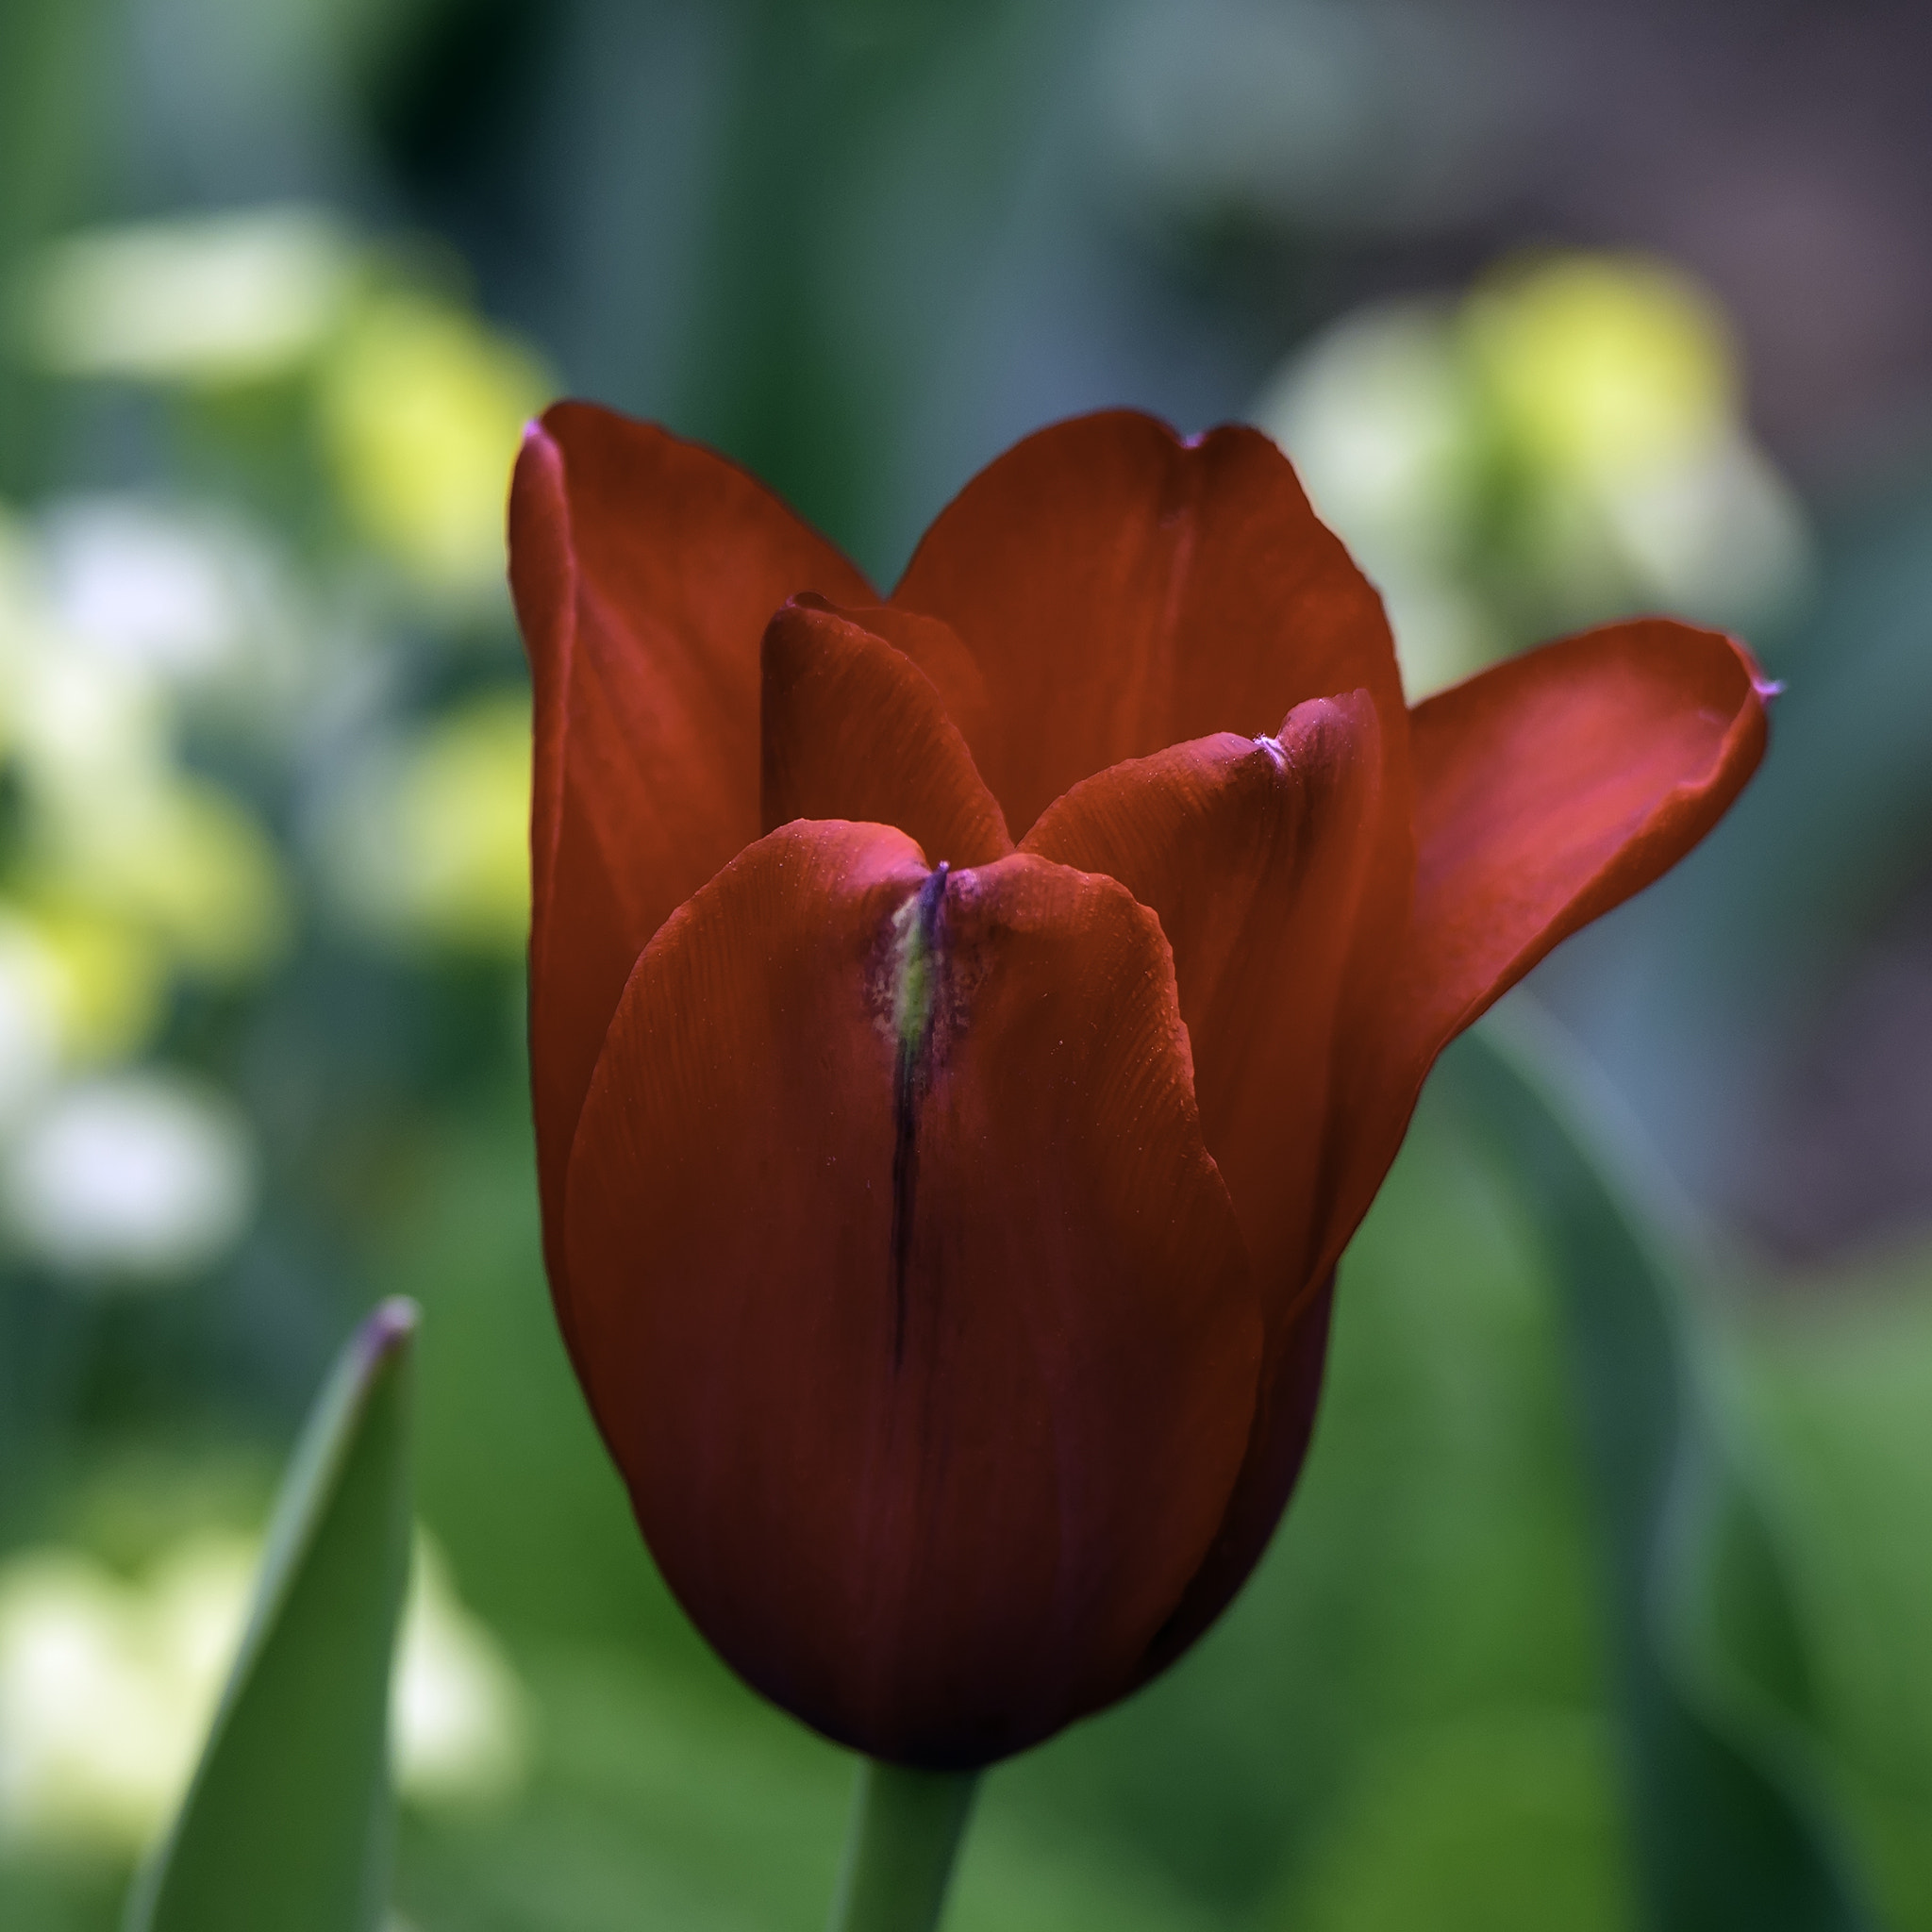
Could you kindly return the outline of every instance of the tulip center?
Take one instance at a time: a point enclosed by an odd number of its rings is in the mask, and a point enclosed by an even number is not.
[[[942,861],[894,917],[891,1021],[895,1041],[894,1121],[895,1124],[891,1248],[893,1305],[893,1354],[895,1367],[904,1361],[907,1288],[917,1178],[917,1134],[919,1104],[924,1090],[941,967],[939,924],[950,867]]]
[[[935,1003],[937,971],[936,947],[939,919],[950,868],[942,861],[894,917],[891,1021],[903,1076],[908,1061],[920,1059],[931,1030]]]

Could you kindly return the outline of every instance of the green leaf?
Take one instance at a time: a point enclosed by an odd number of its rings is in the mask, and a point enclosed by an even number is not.
[[[1506,1021],[1491,1019],[1456,1056],[1454,1078],[1474,1119],[1506,1157],[1550,1260],[1562,1306],[1584,1452],[1605,1546],[1609,1642],[1632,1787],[1635,1842],[1651,1921],[1664,1932],[1850,1932],[1872,1924],[1842,1847],[1810,1726],[1808,1648],[1774,1540],[1695,1346],[1696,1330],[1657,1232],[1669,1222],[1614,1106],[1553,1026],[1518,1005]]]
[[[408,1563],[411,1521],[409,1431],[414,1304],[393,1299],[369,1317],[344,1350],[299,1442],[272,1522],[251,1616],[199,1765],[175,1822],[137,1881],[124,1923],[128,1932],[375,1932],[388,1906],[393,1816],[387,1749],[391,1664]]]

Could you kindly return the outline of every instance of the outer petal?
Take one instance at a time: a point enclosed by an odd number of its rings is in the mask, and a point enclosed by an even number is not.
[[[1766,744],[1765,683],[1747,651],[1723,635],[1657,619],[1607,627],[1512,660],[1422,705],[1412,716],[1419,876],[1400,963],[1380,995],[1340,1029],[1338,1049],[1350,1069],[1334,1129],[1339,1168],[1315,1272],[1326,1277],[1388,1172],[1430,1065],[1444,1045],[1562,939],[1657,878],[1709,831],[1754,771]],[[1327,1324],[1326,1288],[1274,1337],[1249,1456],[1214,1546],[1150,1658],[1150,1674],[1178,1656],[1224,1608],[1260,1557],[1291,1492],[1311,1429]]]
[[[1381,791],[1381,748],[1374,708],[1366,691],[1299,705],[1274,737],[1251,740],[1223,734],[1121,764],[1077,786],[1049,808],[1028,834],[1024,848],[1068,865],[1112,875],[1157,913],[1173,949],[1182,1014],[1188,1026],[1204,1135],[1230,1192],[1273,1318],[1282,1318],[1305,1289],[1322,1235],[1336,1038],[1362,943],[1362,908],[1390,897],[1366,891],[1380,870],[1406,886],[1407,840],[1390,837]]]
[[[1348,1168],[1324,1253],[1339,1257],[1391,1162],[1426,1074],[1442,1048],[1568,936],[1653,882],[1705,838],[1754,773],[1767,745],[1769,685],[1747,650],[1731,637],[1661,618],[1606,626],[1513,658],[1421,704],[1412,715],[1417,874],[1407,938],[1384,1017],[1359,1050],[1358,1107],[1345,1128]]]
[[[1214,737],[1116,768],[1080,785],[1047,809],[1027,838],[1026,848],[1118,877],[1158,913],[1173,945],[1183,1015],[1189,1026],[1205,1135],[1231,1191],[1264,1291],[1270,1327],[1261,1388],[1244,1462],[1213,1545],[1143,1665],[1148,1676],[1171,1663],[1217,1618],[1258,1560],[1287,1503],[1310,1441],[1322,1378],[1333,1287],[1332,1264],[1311,1274],[1333,1211],[1336,1082],[1353,1072],[1345,1050],[1385,985],[1410,875],[1407,826],[1392,824],[1381,784],[1382,759],[1375,711],[1366,691],[1298,705],[1273,741]]]
[[[795,819],[840,819],[890,824],[914,837],[930,861],[966,867],[991,861],[1013,850],[1003,817],[931,680],[911,659],[865,628],[859,614],[835,611],[814,597],[784,606],[766,630],[763,647],[762,737],[762,820],[766,831]]]
[[[910,840],[881,826],[798,823],[764,838],[675,914],[637,963],[587,1101],[571,1173],[568,1236],[590,1391],[655,1554],[692,1618],[748,1679],[828,1735],[882,1757],[933,1766],[982,1763],[1024,1746],[1125,1689],[1215,1532],[1249,1431],[1260,1328],[1232,1208],[1198,1135],[1172,975],[1156,922],[1116,884],[1019,856],[932,885]],[[907,935],[930,914],[929,1027],[908,1026]]]
[[[1704,839],[1753,774],[1767,745],[1766,680],[1746,649],[1724,634],[1654,618],[1603,627],[1507,662],[1418,706],[1412,725],[1418,869],[1405,988],[1406,1030],[1414,1051],[1429,1059],[1561,941],[1652,882]]]
[[[856,569],[752,479],[722,458],[655,428],[583,404],[561,403],[529,429],[511,487],[510,579],[532,668],[536,701],[531,972],[533,1090],[547,1261],[563,1331],[576,1352],[560,1239],[562,1185],[579,1108],[608,1021],[637,954],[670,911],[758,833],[758,646],[767,619],[791,592],[812,589],[860,603],[871,595]]]
[[[1075,419],[1031,436],[977,475],[932,525],[893,595],[893,605],[944,618],[974,655],[992,701],[981,728],[954,710],[1011,826],[1021,831],[1071,785],[1117,762],[1218,731],[1267,732],[1300,700],[1365,687],[1381,713],[1391,789],[1401,774],[1405,720],[1393,647],[1378,598],[1334,536],[1315,518],[1287,459],[1259,431],[1227,425],[1184,443],[1163,423],[1121,410]]]
[[[1175,1608],[1143,1659],[1142,1682],[1172,1665],[1219,1618],[1260,1560],[1286,1508],[1311,1441],[1323,1381],[1334,1289],[1331,1273],[1270,1337],[1270,1368],[1263,1384],[1242,1467],[1215,1539]]]

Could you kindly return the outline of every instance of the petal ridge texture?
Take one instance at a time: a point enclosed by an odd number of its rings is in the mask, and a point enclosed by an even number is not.
[[[1217,1529],[1247,1437],[1262,1341],[1239,1228],[1195,1119],[1171,969],[1155,921],[1116,883],[1020,855],[942,879],[936,1002],[917,1105],[918,1176],[899,1337],[893,1261],[895,1085],[891,977],[905,911],[930,876],[910,839],[884,826],[802,821],[761,839],[697,893],[647,946],[625,992],[587,1099],[570,1184],[570,1249],[579,1313],[599,1340],[587,1357],[591,1397],[667,1580],[708,1636],[749,1680],[833,1737],[880,1757],[935,1768],[979,1763],[1024,1746],[1125,1690]]]
[[[941,1769],[984,1764],[1037,1741],[1164,1669],[1213,1623],[1258,1562],[1309,1452],[1340,1257],[1387,1173],[1437,1055],[1564,938],[1645,887],[1711,830],[1764,755],[1767,685],[1735,639],[1659,617],[1612,625],[1528,652],[1407,710],[1382,605],[1266,437],[1234,426],[1191,439],[1126,409],[1052,425],[1000,457],[944,508],[883,605],[850,562],[724,458],[588,405],[559,404],[530,428],[510,492],[511,579],[536,686],[530,1046],[546,1264],[564,1337],[648,1543],[691,1618],[751,1684],[830,1737],[887,1759]]]
[[[1165,425],[1135,411],[1110,410],[1054,425],[1024,440],[968,484],[927,531],[892,596],[893,606],[943,619],[974,655],[990,696],[981,736],[961,721],[984,774],[1018,834],[1071,785],[1116,763],[1221,730],[1268,733],[1298,701],[1366,687],[1382,713],[1391,760],[1401,757],[1404,711],[1393,649],[1378,596],[1312,510],[1287,458],[1259,430],[1227,425],[1186,442]]]
[[[766,630],[762,654],[762,822],[767,831],[794,819],[845,819],[891,824],[913,835],[931,861],[969,866],[1001,858],[1014,849],[1001,809],[979,777],[970,751],[933,683],[916,662],[865,626],[866,612],[839,612],[818,600],[797,599],[781,608]]]
[[[530,425],[513,478],[508,516],[512,591],[532,669],[536,711],[532,831],[531,1052],[546,1261],[566,1338],[576,1352],[560,1228],[564,1173],[590,1073],[632,962],[659,924],[759,830],[758,706],[759,642],[771,612],[795,591],[815,590],[862,604],[870,595],[857,569],[746,474],[706,449],[594,407],[564,402]]]
[[[1364,1053],[1354,1120],[1341,1130],[1351,1165],[1324,1257],[1332,1264],[1388,1170],[1427,1073],[1441,1050],[1568,936],[1651,884],[1711,831],[1757,767],[1768,742],[1767,682],[1748,651],[1724,633],[1650,617],[1600,627],[1506,660],[1418,706],[1411,718],[1418,870],[1407,931],[1375,1052]]]

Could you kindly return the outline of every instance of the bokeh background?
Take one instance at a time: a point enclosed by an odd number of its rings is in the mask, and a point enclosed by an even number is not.
[[[1087,407],[1136,403],[1189,429],[1244,416],[1274,432],[1387,595],[1414,693],[1547,635],[1655,607],[1739,628],[1786,684],[1765,774],[1704,850],[1532,982],[1623,1094],[1705,1230],[1697,1314],[1781,1541],[1817,1666],[1817,1735],[1835,1808],[1884,1925],[1932,1929],[1932,14],[1887,0],[0,0],[0,1924],[62,1932],[112,1925],[131,1863],[179,1790],[234,1633],[279,1458],[353,1318],[386,1291],[424,1301],[421,1553],[398,1683],[399,1923],[425,1932],[809,1926],[829,1893],[851,1765],[737,1687],[670,1605],[632,1531],[554,1338],[538,1254],[523,1050],[527,688],[500,576],[503,482],[523,420],[564,391],[658,418],[742,459],[888,583],[925,522],[972,471],[1029,427]],[[1624,1928],[1640,1923],[1604,1658],[1601,1575],[1545,1266],[1452,1094],[1436,1094],[1345,1270],[1327,1399],[1304,1486],[1266,1567],[1219,1631],[1150,1693],[991,1777],[952,1923],[961,1928]]]

